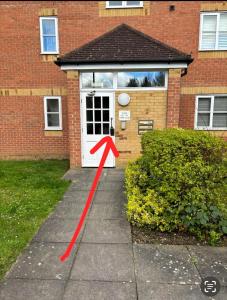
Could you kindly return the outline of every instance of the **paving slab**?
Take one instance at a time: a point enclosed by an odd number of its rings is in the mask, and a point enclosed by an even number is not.
[[[106,181],[111,181],[116,183],[117,185],[117,182],[124,182],[124,172],[112,173],[113,174],[109,173],[109,175],[107,172],[103,172],[101,177],[101,181],[108,182]]]
[[[124,174],[125,170],[124,168],[104,168],[104,171],[107,172],[108,175],[112,175],[117,174],[115,175]]]
[[[55,279],[63,280],[68,277],[73,260],[73,255],[67,260],[63,263],[59,260],[59,256],[63,254],[68,244],[64,243],[42,243],[34,242],[25,250],[18,260],[13,266],[10,272],[8,273],[7,278],[44,279],[42,280]]]
[[[102,191],[113,191],[115,192],[119,191],[123,192],[124,190],[124,186],[123,182],[119,181],[121,182],[105,181],[101,181],[98,186],[97,190]]]
[[[198,246],[188,246],[189,252],[190,252],[201,275],[204,279],[204,277],[213,276],[217,278],[223,286],[227,286],[227,251],[226,247],[220,247]]]
[[[132,250],[132,246],[127,244],[95,244],[81,243],[72,269],[71,275],[71,279],[81,280],[85,280],[118,281],[125,281],[129,282],[135,280],[134,275],[134,271]]]
[[[137,284],[138,296],[138,300],[207,300],[212,299],[202,294],[200,289],[200,285],[192,285],[184,284],[186,285],[174,284],[160,284],[152,282],[139,282]],[[227,290],[224,288],[222,288],[219,293],[215,296],[215,300],[226,300]]]
[[[130,227],[127,221],[123,219],[124,220],[88,220],[85,229],[82,240],[82,242],[97,243],[131,243],[131,234]]]
[[[38,300],[61,300],[64,290],[64,281],[58,280],[39,280],[33,279],[35,280],[19,279],[8,279],[0,285],[0,299],[5,300],[23,300],[27,299]]]
[[[73,182],[73,184],[71,184],[68,190],[70,192],[79,191],[77,190],[84,191],[90,191],[94,177],[90,178],[92,179],[83,180],[83,179],[76,181]],[[98,183],[96,189],[97,189],[100,184],[101,183]]]
[[[77,179],[82,177],[82,176],[87,178],[95,175],[97,171],[97,168],[79,168],[75,169],[71,169],[67,171],[63,177],[64,179],[69,180],[79,180]]]
[[[87,198],[89,193],[89,191],[84,191],[76,190],[74,191],[66,191],[66,192],[63,197],[62,201],[59,202],[58,207],[64,205],[66,205],[71,202],[76,203],[81,203],[85,204]]]
[[[183,283],[191,284],[200,283],[201,279],[197,270],[191,260],[191,258],[185,246],[161,245],[138,244],[133,246],[135,259],[135,265],[137,280],[146,282],[148,280],[154,283]]]
[[[36,235],[33,240],[33,241],[46,242],[64,243],[70,242],[70,241],[79,221],[79,219],[74,219],[76,220],[70,219],[54,218],[50,218],[46,220],[46,221],[41,227]],[[81,231],[80,235],[78,239],[80,240],[83,230],[84,226]]]
[[[125,205],[123,202],[117,203],[113,202],[107,203],[98,203],[94,202],[91,209],[89,216],[89,218],[96,219],[126,219],[125,209]]]
[[[113,202],[117,204],[118,203],[126,203],[126,198],[125,194],[121,191],[114,191],[114,194],[113,191],[96,191],[93,202],[96,203],[108,203]]]
[[[50,218],[57,218],[70,219],[74,220],[79,218],[81,215],[85,205],[85,203],[79,202],[73,202],[72,201],[65,203],[65,202],[58,206],[56,208],[52,214],[51,213]]]
[[[66,300],[137,300],[136,293],[136,288],[135,283],[117,282],[90,281],[69,281],[66,288],[65,294],[63,299]]]

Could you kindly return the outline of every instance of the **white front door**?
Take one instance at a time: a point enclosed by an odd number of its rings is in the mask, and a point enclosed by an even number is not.
[[[90,155],[90,150],[104,137],[111,134],[111,125],[114,129],[115,125],[114,102],[114,97],[113,93],[107,92],[97,92],[93,95],[88,92],[82,92],[81,95],[81,118],[82,146],[82,167],[98,167],[104,150],[105,145],[98,150],[95,154]],[[113,153],[110,151],[105,164],[105,167],[115,167],[115,159]],[[113,140],[114,142],[114,136],[112,136]]]

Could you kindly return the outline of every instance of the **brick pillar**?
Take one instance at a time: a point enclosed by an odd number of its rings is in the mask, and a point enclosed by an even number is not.
[[[181,77],[181,69],[169,69],[168,87],[167,108],[167,128],[178,127],[179,125],[180,101],[180,93],[181,93],[180,89]]]
[[[80,109],[80,99],[79,76],[79,71],[67,71],[67,106],[68,120],[69,140],[69,144],[70,164],[70,168],[73,168],[81,166],[81,144]]]

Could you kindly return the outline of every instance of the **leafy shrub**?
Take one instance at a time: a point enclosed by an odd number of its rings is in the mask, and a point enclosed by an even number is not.
[[[223,233],[227,233],[227,193],[226,188],[227,184],[224,185],[225,176],[227,173],[227,168],[224,162],[224,157],[226,153],[226,143],[222,140],[206,133],[191,130],[175,129],[161,130],[145,133],[142,137],[142,145],[143,155],[136,162],[130,163],[126,169],[126,188],[128,200],[127,209],[127,215],[130,222],[138,226],[146,225],[153,229],[157,229],[163,231],[187,231],[194,234],[201,239],[209,239],[211,244],[215,244],[219,240]]]

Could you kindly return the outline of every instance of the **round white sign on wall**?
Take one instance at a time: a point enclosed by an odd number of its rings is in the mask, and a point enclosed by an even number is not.
[[[118,97],[118,103],[122,106],[127,106],[129,104],[130,100],[130,96],[126,93],[121,93]]]

